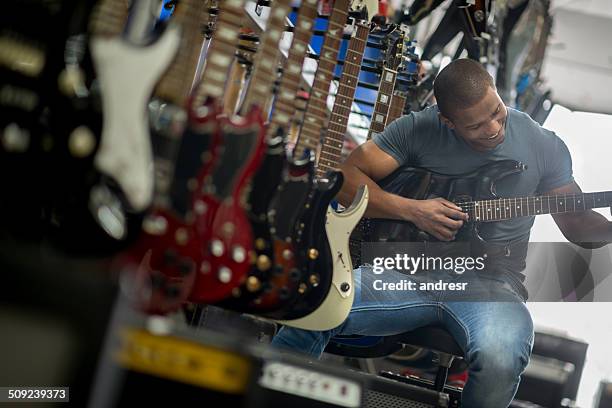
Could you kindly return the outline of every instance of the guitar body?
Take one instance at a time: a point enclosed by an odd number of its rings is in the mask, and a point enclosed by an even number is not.
[[[135,47],[121,38],[107,38],[95,37],[91,39],[92,55],[102,90],[102,101],[104,116],[102,136],[99,150],[95,158],[95,165],[103,173],[115,179],[123,190],[131,207],[137,211],[144,211],[151,203],[153,192],[152,151],[148,126],[146,106],[156,82],[169,64],[177,51],[180,39],[180,31],[178,27],[170,25],[154,43],[146,47]]]
[[[281,324],[311,330],[327,330],[337,327],[347,318],[353,304],[355,290],[353,279],[353,266],[349,254],[349,236],[365,212],[368,204],[368,193],[367,186],[363,186],[358,191],[352,203],[345,211],[337,212],[331,206],[327,206],[325,229],[323,236],[312,236],[313,239],[328,239],[331,265],[321,265],[315,261],[311,262],[311,274],[322,268],[331,269],[333,274],[325,273],[318,287],[313,287],[302,297],[298,301],[286,318],[291,320],[281,320]],[[339,187],[335,186],[332,191],[336,191]]]
[[[195,229],[192,224],[187,224],[170,212],[163,210],[157,210],[147,215],[143,223],[142,231],[138,241],[131,249],[120,256],[117,260],[118,269],[128,278],[128,295],[139,309],[146,313],[153,314],[165,314],[178,310],[188,298],[195,282],[197,267],[201,261],[202,244]]]
[[[268,218],[270,225],[271,238],[273,254],[273,262],[269,265],[256,264],[257,268],[266,272],[266,277],[263,282],[263,293],[254,302],[252,307],[260,313],[275,313],[297,296],[299,283],[303,279],[301,271],[298,266],[300,261],[296,249],[296,226],[300,223],[304,213],[309,205],[312,192],[311,187],[314,174],[314,162],[308,158],[299,161],[291,160],[283,172],[283,178],[269,205]]]
[[[253,306],[253,301],[262,294],[263,283],[268,282],[273,271],[274,259],[281,258],[284,250],[292,250],[290,243],[274,246],[268,218],[268,209],[278,186],[281,181],[283,170],[286,164],[285,151],[283,138],[279,136],[271,139],[267,143],[266,153],[262,163],[254,178],[248,200],[248,209],[247,213],[252,228],[254,240],[254,251],[256,258],[255,265],[251,267],[245,283],[240,287],[240,291],[235,293],[233,297],[220,303],[221,307],[241,311],[250,310]]]
[[[244,281],[251,265],[250,259],[253,252],[253,233],[247,214],[244,209],[247,188],[262,160],[265,150],[265,129],[262,122],[260,109],[255,108],[245,117],[217,117],[219,130],[222,138],[222,153],[210,176],[204,180],[203,195],[197,197],[206,207],[206,216],[198,216],[197,225],[200,232],[204,234],[203,242],[207,243],[201,268],[192,296],[194,302],[212,303],[230,297],[232,291]]]
[[[515,160],[499,160],[486,165],[470,173],[458,175],[447,175],[430,171],[422,168],[404,167],[400,168],[379,182],[380,186],[386,191],[405,197],[421,200],[430,199],[441,197],[459,205],[463,202],[498,198],[495,191],[495,182],[510,175],[522,172],[525,166]],[[413,242],[436,241],[432,236],[420,230],[413,223],[394,220],[380,219],[369,219],[361,222],[368,224],[362,240],[372,242]],[[478,220],[471,220],[460,229],[457,235],[457,240],[469,241],[480,238],[478,234]]]

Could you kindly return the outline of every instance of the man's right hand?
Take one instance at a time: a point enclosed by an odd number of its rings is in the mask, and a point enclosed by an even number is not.
[[[407,218],[420,229],[428,233],[441,241],[449,241],[453,240],[457,232],[468,219],[468,215],[462,211],[462,209],[450,201],[441,198],[422,200],[411,200],[410,210]]]

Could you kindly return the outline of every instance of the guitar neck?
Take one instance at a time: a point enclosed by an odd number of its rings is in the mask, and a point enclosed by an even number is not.
[[[388,120],[388,115],[397,76],[397,71],[389,68],[385,67],[382,73],[377,98],[371,120],[370,126],[368,131],[367,140],[371,139],[373,134],[382,132],[384,129]]]
[[[339,81],[338,88],[328,126],[326,135],[323,143],[316,173],[317,178],[323,177],[327,171],[336,169],[341,160],[341,154],[347,127],[355,92],[358,82],[362,59],[365,52],[366,45],[369,32],[369,26],[367,22],[358,22],[348,45],[343,71]]]
[[[284,68],[279,90],[272,115],[267,130],[267,139],[270,139],[278,135],[280,131],[287,132],[296,109],[295,101],[296,95],[300,85],[302,68],[306,54],[313,32],[314,21],[317,15],[317,0],[306,0],[302,2],[294,29],[292,42]]]
[[[197,88],[193,101],[196,107],[201,106],[208,96],[219,100],[223,95],[230,65],[234,59],[234,54],[238,40],[238,35],[244,11],[243,6],[245,0],[226,0],[220,3],[216,23],[216,27],[207,54],[206,66],[205,66],[200,83]]]
[[[328,28],[319,57],[318,66],[310,93],[308,103],[298,141],[293,153],[294,157],[301,158],[307,150],[315,152],[319,144],[322,129],[327,121],[328,114],[327,105],[330,83],[333,78],[338,54],[348,14],[349,0],[335,0],[333,10],[328,22]]]
[[[512,198],[468,202],[459,204],[468,214],[471,220],[482,222],[498,221],[521,217],[548,214],[571,213],[585,211],[595,208],[612,207],[612,191],[601,192],[543,196]]]
[[[387,116],[387,123],[390,123],[402,116],[406,102],[407,98],[405,94],[398,92],[394,92],[392,97],[391,102]]]
[[[155,89],[154,93],[157,98],[171,103],[177,106],[184,106],[185,98],[189,95],[194,78],[200,51],[204,38],[200,27],[208,25],[209,14],[208,12],[209,0],[182,0],[177,6],[174,18],[175,23],[180,25],[182,30],[180,47],[173,62],[165,73]]]
[[[124,31],[128,15],[128,10],[126,2],[121,0],[100,0],[92,12],[92,17],[90,21],[89,29],[92,34],[96,36],[113,37],[121,35]]]
[[[282,33],[284,30],[286,17],[290,10],[291,0],[276,0],[272,2],[268,19],[265,30],[261,36],[261,41],[259,49],[255,57],[254,67],[250,82],[242,108],[242,114],[245,115],[257,105],[264,109],[267,100],[271,97],[274,83],[277,76],[277,68],[280,57],[279,43]],[[267,113],[262,111],[265,119],[267,119]]]

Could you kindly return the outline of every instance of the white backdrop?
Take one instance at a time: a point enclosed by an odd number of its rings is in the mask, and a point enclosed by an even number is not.
[[[564,332],[575,338],[581,339],[589,343],[587,358],[579,391],[577,403],[581,407],[591,407],[600,380],[605,379],[612,380],[612,353],[610,340],[612,336],[612,303],[596,302],[590,303],[535,302],[527,304],[537,328]],[[572,112],[556,104],[544,126],[554,131],[565,141],[572,155],[575,179],[584,191],[612,191],[612,159],[610,155],[612,148],[612,116],[578,112]],[[550,216],[537,216],[530,240],[538,242],[567,242]],[[591,262],[610,256],[612,249],[609,246],[592,251]],[[611,220],[610,211],[605,209],[599,211]],[[601,290],[612,290],[608,287]],[[609,284],[610,278],[604,282]]]

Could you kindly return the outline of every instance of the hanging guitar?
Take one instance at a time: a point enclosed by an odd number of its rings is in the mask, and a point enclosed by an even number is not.
[[[223,150],[217,166],[205,177],[200,177],[193,205],[196,210],[200,209],[197,222],[198,230],[207,244],[204,249],[204,258],[190,299],[197,303],[209,303],[228,298],[234,290],[243,283],[252,264],[253,242],[253,233],[245,207],[245,200],[251,181],[263,158],[265,150],[265,128],[262,121],[268,116],[262,109],[271,93],[275,78],[279,57],[278,44],[290,6],[288,0],[279,0],[271,7],[266,29],[262,34],[259,48],[255,57],[252,78],[241,109],[241,116],[235,116],[215,118],[222,140]],[[225,53],[225,59],[233,60],[233,51],[228,52],[228,45],[220,42],[216,45],[213,39],[210,52]],[[238,15],[225,19],[220,15],[218,19],[219,34],[222,22],[233,28],[237,35],[240,19]],[[228,34],[218,39],[225,41]],[[200,103],[195,99],[195,108]],[[210,86],[203,82],[202,87]]]
[[[392,102],[393,94],[398,76],[398,71],[405,61],[404,51],[407,50],[407,43],[406,33],[403,27],[394,26],[389,32],[383,43],[385,44],[385,57],[383,64],[377,96],[368,131],[366,141],[371,139],[372,135],[383,131],[389,121],[389,115],[392,114]],[[353,265],[359,265],[360,255],[361,252],[360,237],[366,227],[367,220],[361,220],[356,228],[351,235],[350,244],[350,252]],[[337,161],[333,156],[328,164],[331,165]]]
[[[286,165],[285,140],[296,110],[295,100],[301,80],[302,67],[313,31],[314,21],[317,15],[317,0],[305,0],[301,4],[293,32],[293,38],[283,70],[283,74],[270,120],[266,130],[266,152],[262,165],[253,179],[253,185],[248,199],[249,217],[254,232],[255,265],[251,267],[244,284],[232,293],[233,297],[220,303],[223,307],[241,311],[250,311],[256,298],[271,286],[270,281],[278,275],[277,271],[287,268],[291,269],[294,259],[283,255],[283,251],[291,248],[288,243],[286,248],[279,245],[273,245],[267,214],[270,202],[281,180],[281,176]]]
[[[368,199],[367,187],[363,186],[358,191],[351,206],[342,212],[336,212],[326,199],[323,203],[326,207],[314,207],[304,212],[304,217],[301,221],[304,226],[303,231],[298,231],[297,244],[311,249],[318,243],[323,243],[322,249],[326,256],[314,258],[309,254],[300,254],[312,257],[308,267],[309,277],[319,272],[317,285],[304,292],[291,307],[291,311],[286,313],[281,323],[306,329],[323,330],[335,327],[345,320],[352,305],[354,290],[352,283],[352,267],[348,245],[348,236],[366,210]],[[349,44],[344,65],[326,135],[321,150],[315,174],[316,182],[331,180],[339,190],[343,181],[340,173],[334,171],[341,159],[341,153],[361,66],[361,57],[364,53],[369,29],[367,22],[359,22]],[[318,221],[322,216],[325,220],[325,230],[306,226]],[[334,189],[334,195],[339,191]]]
[[[314,155],[317,149],[327,114],[327,96],[332,73],[336,64],[337,52],[347,15],[348,4],[336,2],[329,22],[330,26],[319,57],[318,67],[297,145],[294,150],[292,160],[271,206],[269,214],[276,243],[293,245],[289,255],[295,258],[295,268],[283,271],[280,277],[285,278],[274,286],[272,290],[262,296],[260,305],[272,309],[264,315],[277,319],[295,319],[302,317],[316,309],[329,291],[335,267],[342,267],[342,254],[332,253],[328,239],[326,232],[326,220],[329,204],[342,185],[342,174],[336,171],[324,178],[314,178]],[[353,98],[369,28],[367,21],[360,20],[356,23],[345,62],[345,74],[340,84],[343,90],[337,100],[351,104]],[[338,123],[336,131],[344,135],[340,128],[346,129],[347,114],[345,106],[338,105],[329,122],[329,132],[334,128],[334,120]],[[366,4],[359,2],[352,5],[354,10],[361,10],[370,19],[378,12],[378,4],[374,2]],[[360,217],[354,208],[363,205],[366,193],[356,195],[355,203],[347,213]]]
[[[183,191],[182,186],[188,184],[183,173],[188,166],[177,166],[175,171],[176,155],[187,116],[185,108],[188,100],[203,39],[200,26],[208,17],[207,10],[199,0],[182,0],[178,5],[170,23],[181,30],[181,43],[176,57],[155,88],[154,100],[150,103],[154,157],[155,183],[154,208],[145,216],[138,241],[127,251],[118,257],[116,265],[129,279],[130,285],[127,291],[139,308],[145,312],[162,314],[178,309],[186,300],[192,288],[201,256],[201,242],[196,235],[189,209],[181,203],[190,201],[190,194],[174,202],[170,194],[174,191]]]
[[[282,323],[293,326],[313,330],[323,330],[335,327],[342,323],[349,314],[354,298],[353,266],[349,249],[349,236],[365,212],[368,201],[368,192],[364,185],[359,191],[351,206],[342,212],[335,211],[331,206],[327,207],[325,234],[310,240],[328,240],[333,261],[332,274],[321,274],[321,280],[318,286],[300,298],[293,306],[291,311]],[[353,54],[347,54],[344,70],[339,83],[338,91],[317,167],[316,176],[320,179],[333,172],[342,160],[342,148],[355,90],[354,82],[358,79],[361,60]],[[398,68],[403,59],[404,31],[392,28],[386,31],[387,55],[381,79],[381,84],[374,114],[386,115]],[[314,263],[314,267],[319,270],[328,266]],[[355,52],[362,56],[363,51],[360,46]]]
[[[66,1],[57,4],[13,2],[5,4],[0,21],[0,47],[3,51],[0,60],[0,180],[4,194],[0,200],[3,229],[19,239],[39,241],[48,234],[51,210],[58,201],[74,196],[74,192],[88,187],[92,171],[92,161],[98,142],[101,125],[101,112],[90,92],[93,75],[87,51],[87,25],[94,5],[92,1],[81,2]]]

